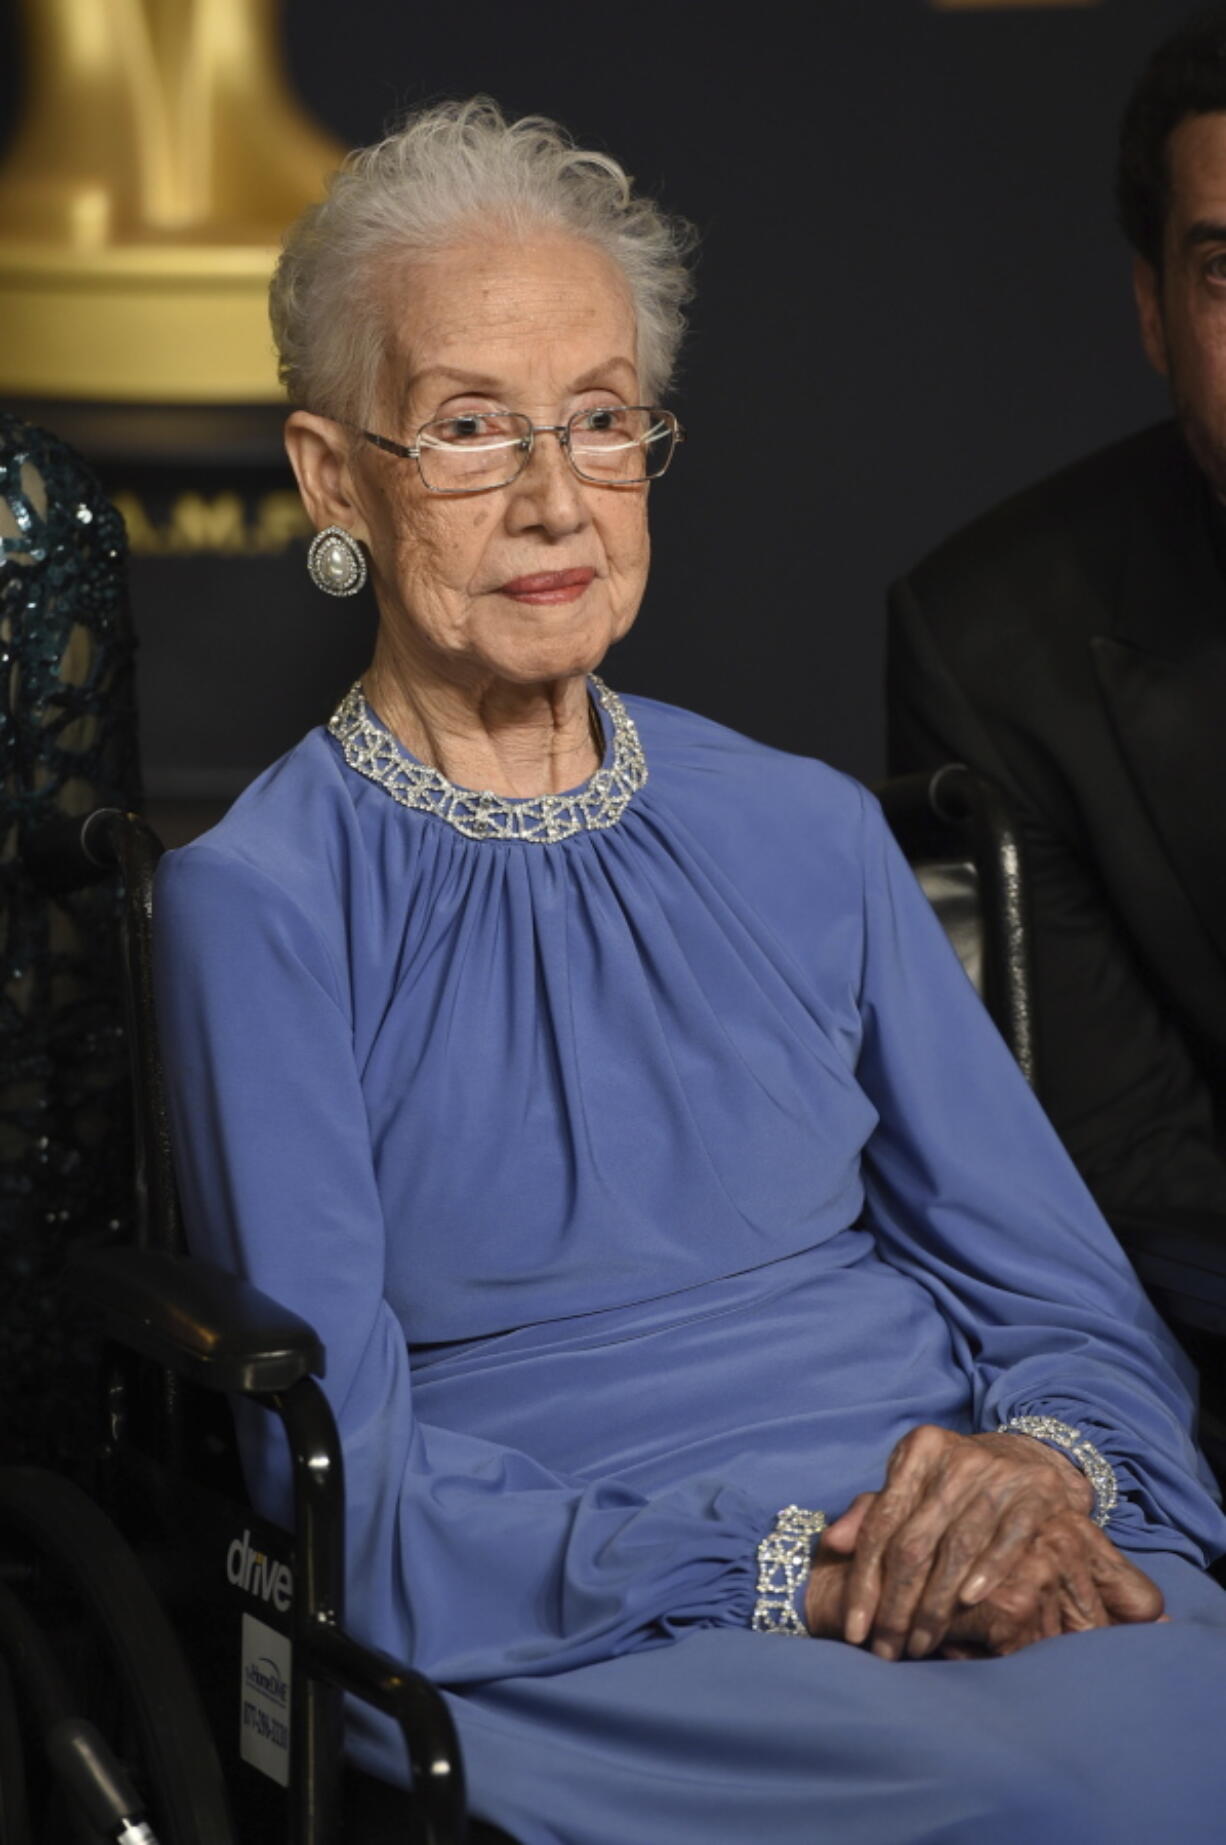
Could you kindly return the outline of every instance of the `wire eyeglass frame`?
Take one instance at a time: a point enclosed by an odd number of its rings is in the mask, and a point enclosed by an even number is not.
[[[509,453],[518,456],[514,470],[501,480],[478,486],[438,487],[428,479],[421,460],[422,436],[436,423],[456,422],[458,417],[432,419],[418,428],[413,445],[403,444],[369,430],[355,426],[355,432],[376,447],[400,459],[413,460],[426,491],[440,495],[468,495],[500,490],[516,481],[529,464],[538,434],[554,434],[574,475],[585,483],[610,488],[646,485],[662,477],[670,465],[678,445],[686,439],[684,430],[674,413],[656,406],[636,405],[630,406],[614,405],[611,409],[642,412],[654,420],[643,443],[660,437],[651,432],[662,424],[670,443],[664,462],[655,473],[620,480],[586,473],[576,462],[572,446],[572,430],[584,418],[594,414],[591,408],[579,411],[561,424],[536,426],[524,412],[497,412],[523,428],[523,434],[505,444]],[[475,417],[487,413],[466,413]]]

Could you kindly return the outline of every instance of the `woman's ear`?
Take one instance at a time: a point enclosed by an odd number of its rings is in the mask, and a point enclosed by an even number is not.
[[[288,417],[284,434],[285,445],[306,511],[318,531],[335,523],[361,541],[369,538],[354,484],[350,461],[351,433],[335,420],[297,409]]]

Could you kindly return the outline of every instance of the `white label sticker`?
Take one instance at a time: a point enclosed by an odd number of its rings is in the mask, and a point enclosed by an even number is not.
[[[284,1787],[289,1783],[291,1641],[251,1615],[242,1616],[241,1703],[240,1758]]]

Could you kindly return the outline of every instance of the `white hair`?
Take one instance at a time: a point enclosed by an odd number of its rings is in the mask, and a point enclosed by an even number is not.
[[[663,395],[673,374],[691,285],[686,262],[696,239],[691,226],[633,192],[631,178],[609,154],[578,148],[563,128],[544,117],[529,116],[509,123],[494,100],[480,97],[430,106],[410,115],[394,134],[347,157],[322,202],[308,210],[289,231],[270,288],[270,311],[282,381],[294,403],[342,421],[368,421],[378,401],[387,333],[378,268],[431,254],[491,224],[520,237],[542,229],[571,234],[605,251],[624,277],[635,309],[641,389],[649,402]]]

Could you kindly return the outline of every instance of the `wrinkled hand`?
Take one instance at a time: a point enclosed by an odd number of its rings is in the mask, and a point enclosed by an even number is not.
[[[1024,1436],[987,1434],[967,1437],[932,1426],[912,1430],[893,1450],[882,1492],[862,1494],[824,1533],[819,1558],[847,1563],[836,1580],[843,1637],[856,1646],[868,1640],[879,1657],[1008,1652],[1052,1634],[1129,1621],[1154,1621],[1162,1612],[1162,1594],[1090,1520],[1093,1492],[1083,1475],[1059,1454]],[[816,1619],[828,1623],[836,1578],[814,1573],[813,1597]]]
[[[1011,1654],[1043,1638],[1114,1623],[1093,1581],[1088,1592],[1079,1581],[1075,1548],[1080,1546],[1081,1532],[1062,1530],[1060,1520],[1078,1515],[1060,1515],[1038,1535],[1013,1572],[975,1604],[956,1608],[945,1634],[932,1650],[939,1658],[960,1660]],[[819,1550],[807,1587],[805,1619],[814,1637],[843,1641],[845,1634],[851,1557]],[[1160,1592],[1142,1576],[1152,1612],[1141,1618],[1165,1620]]]

